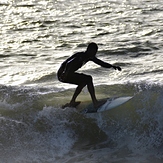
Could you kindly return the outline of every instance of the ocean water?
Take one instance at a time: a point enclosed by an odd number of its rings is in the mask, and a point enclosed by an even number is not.
[[[163,49],[163,0],[99,0],[70,0],[17,0],[13,1],[7,0],[1,0],[0,5],[0,87],[0,163],[90,163],[163,163],[163,157],[163,65],[162,53]],[[81,114],[74,108],[61,109],[61,106],[70,100],[75,88],[75,85],[61,83],[57,80],[56,73],[62,62],[77,51],[85,51],[89,42],[96,42],[99,47],[97,55],[98,58],[111,64],[120,66],[122,70],[121,72],[110,69],[102,68],[89,61],[80,71],[80,72],[92,75],[95,87],[97,98],[99,99],[108,97],[133,96],[133,98],[124,104],[108,111],[95,114]],[[81,101],[91,100],[88,92],[85,87],[77,99]]]

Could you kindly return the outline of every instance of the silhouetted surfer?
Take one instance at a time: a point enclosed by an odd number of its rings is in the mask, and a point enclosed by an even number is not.
[[[63,107],[69,106],[67,107],[73,107],[77,106],[80,102],[77,102],[75,101],[77,97],[86,85],[90,94],[95,108],[96,108],[101,105],[101,102],[98,101],[95,95],[95,91],[92,78],[90,75],[88,75],[81,73],[77,73],[76,71],[89,61],[92,61],[97,64],[103,67],[108,68],[113,68],[116,70],[117,68],[120,72],[121,70],[122,69],[118,66],[114,66],[108,63],[104,62],[96,57],[96,52],[97,54],[98,47],[96,43],[90,43],[88,46],[86,51],[84,52],[79,52],[75,54],[70,57],[60,65],[62,66],[59,69],[57,74],[58,76],[59,81],[60,81],[64,83],[68,83],[78,85],[70,102]]]

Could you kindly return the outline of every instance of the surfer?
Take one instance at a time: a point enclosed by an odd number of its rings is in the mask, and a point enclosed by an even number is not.
[[[77,87],[74,93],[70,102],[63,107],[74,107],[81,103],[80,102],[76,102],[76,99],[77,97],[86,85],[91,96],[92,101],[95,108],[98,108],[98,106],[102,105],[100,101],[97,100],[95,93],[92,76],[81,73],[77,73],[76,71],[89,61],[92,61],[97,64],[103,67],[108,68],[113,68],[113,69],[121,71],[121,68],[118,66],[114,66],[101,60],[95,57],[98,50],[98,48],[97,44],[92,42],[92,43],[89,44],[85,52],[78,52],[73,55],[63,62],[57,73],[58,79],[60,81],[64,83],[68,83],[77,85]]]

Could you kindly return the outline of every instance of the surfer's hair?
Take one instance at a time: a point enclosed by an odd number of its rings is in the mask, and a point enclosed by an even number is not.
[[[87,48],[87,51],[92,50],[96,50],[94,49],[98,50],[98,47],[96,43],[93,42],[89,44]]]

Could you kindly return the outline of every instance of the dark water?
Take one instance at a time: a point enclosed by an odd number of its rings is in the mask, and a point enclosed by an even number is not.
[[[1,117],[0,121],[1,125],[0,144],[1,162],[109,162],[136,162],[161,162],[163,153],[162,154],[163,132],[162,110],[163,104],[162,100],[163,96],[162,86],[157,86],[131,85],[115,85],[109,86],[105,85],[96,87],[98,97],[102,97],[101,94],[106,97],[119,95],[124,96],[128,96],[133,95],[133,98],[126,103],[114,109],[99,113],[82,115],[73,108],[62,109],[59,107],[69,99],[62,95],[71,96],[73,89],[66,90],[62,92],[57,92],[53,91],[46,93],[40,89],[35,90],[27,88],[22,89],[13,87],[7,87],[1,86],[1,97],[0,108]],[[87,92],[83,93],[78,97],[82,100],[90,98]]]
[[[5,1],[0,2],[0,18],[1,22],[0,43],[0,124],[0,162],[5,163],[41,163],[75,163],[73,162],[82,163],[116,163],[150,163],[154,162],[159,163],[163,162],[163,122],[162,118],[163,114],[163,88],[162,83],[163,79],[162,56],[163,21],[162,17],[163,13],[163,4],[162,0],[126,1],[128,0],[107,1],[99,0],[95,2],[91,0],[75,1],[60,0],[56,1],[44,1],[19,0],[11,2]],[[64,60],[75,52],[85,50],[89,42],[95,41],[99,47],[97,57],[109,63],[121,66],[122,72],[102,68],[90,62],[79,71],[93,76],[97,98],[132,96],[134,97],[126,103],[114,109],[102,113],[82,115],[76,109],[72,108],[61,109],[62,105],[69,101],[74,91],[74,85],[65,84],[61,83],[57,80],[56,73],[60,65]],[[88,91],[85,87],[77,100],[84,101],[90,99]]]

